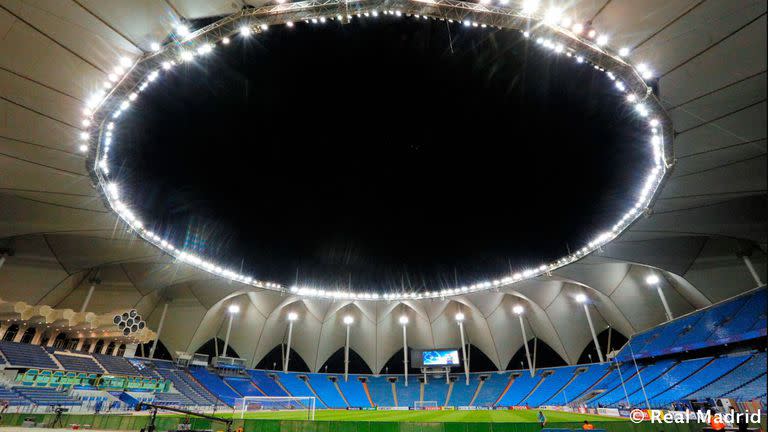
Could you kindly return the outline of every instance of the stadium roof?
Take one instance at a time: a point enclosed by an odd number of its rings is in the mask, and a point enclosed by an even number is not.
[[[100,198],[86,169],[84,156],[78,152],[81,112],[88,98],[122,56],[139,57],[183,20],[231,14],[245,5],[258,6],[263,3],[250,1],[150,0],[121,2],[39,0],[34,2],[7,0],[0,2],[0,111],[0,250],[7,247],[14,253],[0,269],[0,298],[79,309],[96,269],[101,282],[89,307],[99,313],[134,305],[156,330],[164,300],[171,300],[161,340],[171,350],[193,351],[215,335],[223,336],[226,305],[238,302],[242,311],[233,328],[232,347],[253,365],[284,339],[286,310],[299,312],[302,331],[294,335],[294,348],[314,370],[344,343],[343,315],[356,315],[351,347],[377,372],[401,346],[398,319],[403,312],[410,316],[409,339],[415,347],[459,346],[460,342],[453,317],[460,307],[466,317],[467,338],[502,369],[523,343],[519,332],[510,329],[513,304],[524,304],[530,330],[572,364],[590,341],[585,315],[579,313],[573,295],[584,292],[594,304],[596,328],[610,325],[627,336],[665,320],[657,295],[643,283],[651,269],[659,272],[674,315],[680,315],[755,287],[755,283],[740,256],[747,253],[765,281],[766,215],[766,1],[662,0],[577,0],[570,3],[567,11],[611,35],[611,45],[633,47],[630,57],[651,63],[659,76],[659,95],[674,123],[674,167],[648,215],[603,249],[552,274],[503,289],[436,300],[378,301],[334,301],[304,298],[250,287],[215,277],[178,262],[126,231]]]

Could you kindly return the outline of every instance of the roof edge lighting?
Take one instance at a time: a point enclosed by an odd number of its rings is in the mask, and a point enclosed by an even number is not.
[[[538,10],[532,11],[532,1],[522,2],[529,8],[524,10],[518,5],[492,6],[487,3],[475,3],[452,0],[395,0],[384,3],[380,0],[310,0],[245,9],[185,36],[183,40],[156,47],[136,61],[121,58],[101,90],[88,99],[83,111],[83,129],[78,147],[87,154],[87,168],[99,185],[101,195],[111,209],[139,236],[180,261],[217,276],[255,287],[332,300],[399,300],[441,298],[506,287],[521,281],[535,278],[577,261],[612,241],[628,228],[650,207],[671,165],[671,121],[646,81],[654,75],[651,68],[641,61],[628,63],[628,50],[610,48],[608,37],[562,17],[566,11],[558,11],[558,21]],[[110,173],[110,148],[115,145],[113,133],[122,115],[145,90],[161,81],[164,74],[183,62],[191,62],[227,45],[235,37],[256,37],[272,25],[292,26],[298,20],[320,25],[330,20],[376,19],[381,15],[422,20],[441,20],[458,25],[469,23],[467,30],[490,27],[517,30],[541,48],[541,54],[566,57],[604,73],[629,107],[647,123],[648,143],[653,165],[639,189],[636,200],[613,225],[605,228],[579,249],[554,261],[464,286],[432,291],[374,293],[300,286],[287,287],[279,283],[261,280],[179,248],[149,228],[121,197],[120,185]],[[337,13],[345,7],[345,16]]]

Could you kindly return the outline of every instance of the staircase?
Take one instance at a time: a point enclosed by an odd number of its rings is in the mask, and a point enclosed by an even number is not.
[[[308,378],[303,380],[305,384],[309,389],[316,399],[318,401],[325,407],[328,408],[328,406],[324,401],[316,392],[310,383]]]
[[[547,403],[558,395],[566,389],[580,374],[581,373],[574,373],[568,381],[561,387],[555,392],[554,392],[552,396],[544,401],[541,405],[546,405]]]

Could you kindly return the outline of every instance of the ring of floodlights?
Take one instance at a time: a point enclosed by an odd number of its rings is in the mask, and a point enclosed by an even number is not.
[[[123,57],[101,90],[88,100],[84,113],[81,151],[87,152],[87,167],[107,205],[139,236],[178,260],[213,274],[255,287],[313,297],[354,300],[391,300],[441,298],[503,287],[542,275],[583,258],[618,236],[648,210],[671,165],[672,159],[671,141],[672,133],[671,121],[645,81],[653,76],[649,68],[641,63],[633,65],[624,59],[629,55],[627,48],[614,51],[607,47],[607,37],[566,18],[557,10],[537,11],[538,0],[521,0],[518,4],[506,6],[490,6],[490,0],[482,0],[478,3],[450,0],[310,0],[243,10],[191,33],[183,24],[178,26],[170,42],[162,46],[153,42],[151,52],[134,61]],[[121,198],[119,187],[111,178],[109,152],[113,143],[113,130],[119,126],[120,117],[137,97],[161,80],[164,73],[182,62],[194,61],[196,56],[204,56],[219,46],[228,44],[233,37],[249,37],[266,30],[272,25],[290,25],[300,20],[319,25],[329,20],[375,19],[381,15],[389,15],[403,19],[438,19],[469,27],[491,27],[519,30],[550,55],[562,55],[601,71],[615,83],[616,91],[625,95],[626,101],[647,124],[648,141],[653,159],[653,167],[638,193],[636,201],[613,226],[596,235],[593,240],[576,251],[555,261],[470,285],[435,291],[376,293],[294,286],[289,288],[278,283],[259,280],[183,250],[147,227]]]

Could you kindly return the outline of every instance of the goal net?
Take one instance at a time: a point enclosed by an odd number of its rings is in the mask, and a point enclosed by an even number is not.
[[[437,401],[414,401],[414,410],[436,410],[438,409],[438,405]]]
[[[297,413],[296,418],[298,419],[315,420],[315,408],[316,404],[315,397],[283,397],[251,396],[236,399],[234,405],[234,413],[239,413],[239,417],[243,419],[247,413],[284,411]]]

